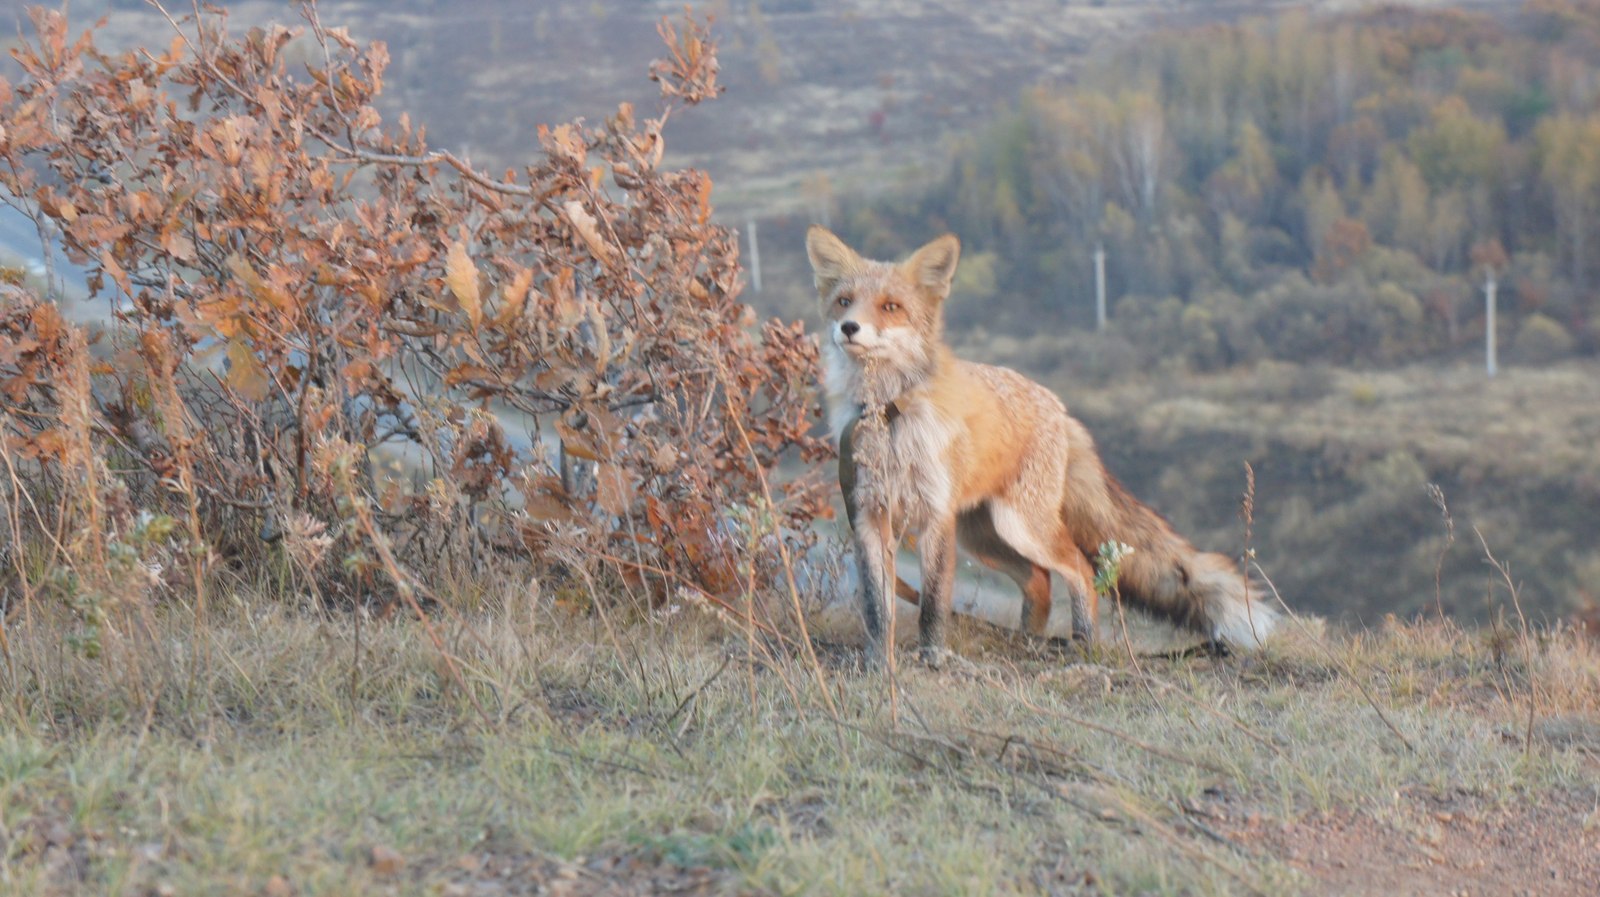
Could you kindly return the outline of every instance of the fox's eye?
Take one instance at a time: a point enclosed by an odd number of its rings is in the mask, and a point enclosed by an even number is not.
[[[852,303],[852,298],[847,295],[841,295],[837,297],[836,303],[839,307],[849,307]]]
[[[900,304],[892,301],[883,304],[882,311],[886,313],[892,313],[897,312],[901,308]]]

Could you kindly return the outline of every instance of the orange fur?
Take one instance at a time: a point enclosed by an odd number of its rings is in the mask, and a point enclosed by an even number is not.
[[[813,225],[807,236],[807,248],[828,329],[822,343],[829,416],[840,442],[840,476],[854,533],[870,652],[881,661],[888,649],[884,614],[892,594],[915,595],[894,574],[894,548],[905,534],[917,533],[923,573],[919,624],[923,654],[935,659],[944,649],[957,543],[1016,582],[1023,594],[1022,628],[1042,636],[1051,605],[1049,573],[1061,576],[1072,603],[1074,639],[1093,640],[1097,607],[1092,559],[1105,542],[1123,542],[1135,550],[1122,563],[1119,593],[1152,612],[1222,643],[1252,646],[1272,627],[1275,617],[1265,606],[1251,602],[1248,583],[1226,557],[1196,551],[1156,513],[1132,497],[1105,469],[1086,430],[1051,392],[1012,370],[958,360],[943,341],[943,309],[959,256],[959,242],[951,235],[936,239],[899,264],[863,259],[827,230]]]

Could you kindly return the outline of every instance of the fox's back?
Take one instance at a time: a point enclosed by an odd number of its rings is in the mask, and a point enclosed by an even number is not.
[[[1064,404],[1052,391],[1016,371],[1008,368],[957,359],[956,366],[962,378],[979,385],[993,396],[995,406],[1009,417],[1020,417],[1036,422],[1052,422],[1065,418],[1067,413]]]

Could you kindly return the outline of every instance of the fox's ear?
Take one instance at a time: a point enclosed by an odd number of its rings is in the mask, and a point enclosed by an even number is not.
[[[930,242],[919,249],[901,265],[902,270],[912,282],[942,299],[948,295],[958,262],[960,251],[960,241],[954,234],[946,234]]]
[[[815,282],[819,295],[826,296],[840,280],[858,271],[862,265],[860,257],[831,232],[820,225],[813,224],[807,231],[806,244],[808,258],[813,269]]]

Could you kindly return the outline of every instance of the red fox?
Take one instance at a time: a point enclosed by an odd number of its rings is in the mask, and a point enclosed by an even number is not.
[[[841,485],[854,535],[869,659],[881,665],[892,647],[885,629],[891,590],[919,604],[919,635],[923,659],[936,664],[944,654],[958,543],[983,563],[1014,580],[1023,594],[1021,629],[1042,636],[1051,606],[1051,572],[1061,575],[1071,601],[1073,639],[1093,642],[1097,607],[1092,559],[1105,543],[1123,543],[1134,550],[1121,561],[1118,589],[1132,604],[1204,636],[1216,647],[1255,647],[1275,625],[1276,613],[1251,599],[1245,578],[1226,556],[1198,551],[1153,510],[1136,500],[1104,468],[1089,434],[1052,392],[1012,370],[959,360],[943,341],[943,309],[956,269],[961,245],[953,234],[933,240],[899,264],[864,259],[823,226],[810,227],[806,246],[828,330],[822,341],[826,399],[831,427],[839,440]],[[894,571],[895,547],[908,534],[915,534],[922,572],[921,595],[899,580]]]

